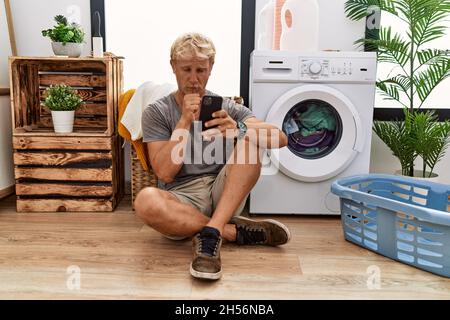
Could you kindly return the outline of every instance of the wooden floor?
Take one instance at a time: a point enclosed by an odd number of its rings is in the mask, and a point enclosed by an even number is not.
[[[281,216],[276,218],[288,225],[294,237],[289,244],[280,248],[262,247],[241,247],[231,244],[224,244],[221,252],[222,256],[223,278],[216,282],[204,282],[191,278],[188,270],[191,259],[191,241],[176,242],[166,239],[142,223],[131,211],[128,199],[124,199],[115,213],[96,213],[16,214],[14,197],[0,201],[0,299],[231,299],[450,299],[450,280],[388,259],[344,241],[339,217],[329,217]],[[71,266],[80,268],[80,290],[70,290],[76,282],[76,276],[70,274]],[[373,270],[380,270],[380,283],[378,288]]]

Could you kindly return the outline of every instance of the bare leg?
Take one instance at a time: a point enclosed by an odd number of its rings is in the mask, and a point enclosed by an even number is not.
[[[172,194],[166,191],[157,188],[149,187],[140,191],[135,200],[135,210],[137,215],[148,225],[157,231],[168,236],[183,236],[190,237],[201,231],[202,228],[207,225],[210,219],[193,206],[181,202]],[[229,224],[223,234],[223,238],[229,241],[235,241],[236,237],[236,231],[234,225]]]
[[[261,167],[261,151],[254,145],[247,141],[242,140],[239,147],[234,149],[229,162],[226,166],[226,177],[223,192],[211,219],[202,214],[199,210],[192,206],[181,202],[172,194],[166,191],[151,187],[143,189],[137,196],[135,202],[135,206],[136,214],[144,220],[146,224],[165,235],[172,236],[192,236],[201,231],[202,228],[207,225],[215,228],[219,230],[223,238],[229,241],[235,241],[236,237],[236,229],[234,224],[227,224],[232,217],[234,213],[256,183],[260,175]],[[249,157],[249,153],[257,151],[257,156],[253,158]]]
[[[237,146],[234,150],[226,167],[226,177],[223,191],[217,206],[210,220],[206,225],[218,229],[224,238],[236,238],[236,230],[234,225],[227,224],[241,203],[255,185],[261,173],[261,159],[262,155],[260,149],[254,144],[246,140],[240,140]]]
[[[135,200],[135,206],[136,214],[147,224],[159,232],[169,236],[192,236],[197,233],[208,223],[209,219],[193,206],[181,202],[172,194],[166,191],[157,188],[149,187],[140,191]]]

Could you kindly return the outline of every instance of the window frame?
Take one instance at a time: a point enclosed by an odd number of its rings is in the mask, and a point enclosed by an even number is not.
[[[100,32],[102,36],[103,40],[103,45],[104,51],[107,51],[106,42],[105,21],[105,1],[103,0],[90,0],[91,28],[91,35],[95,35],[95,27],[96,19],[95,12],[98,11],[100,15],[101,23],[100,28]]]

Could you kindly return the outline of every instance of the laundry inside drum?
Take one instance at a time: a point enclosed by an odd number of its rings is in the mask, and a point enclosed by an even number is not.
[[[289,150],[298,156],[305,159],[318,159],[324,157],[333,151],[340,142],[342,135],[342,120],[335,108],[327,102],[320,100],[305,100],[292,107],[285,117],[283,123],[283,130],[288,137],[288,146]]]

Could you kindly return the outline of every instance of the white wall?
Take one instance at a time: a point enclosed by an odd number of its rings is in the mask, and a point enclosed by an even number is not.
[[[11,119],[11,108],[9,96],[0,96],[0,178],[0,190],[3,190],[15,184],[14,177],[12,155]],[[0,44],[1,42],[0,51],[0,88],[9,88],[8,63],[8,58],[11,54],[8,31],[3,3],[0,3]]]
[[[125,88],[135,88],[146,81],[176,83],[169,63],[170,57],[170,48],[174,40],[183,33],[191,31],[196,31],[204,34],[212,39],[216,47],[216,60],[208,86],[210,90],[222,95],[239,95],[240,84],[241,0],[198,0],[194,1],[178,0],[152,1],[128,0],[125,5],[123,1],[111,0],[105,0],[106,18],[106,37],[108,50],[125,57],[124,66]]]
[[[84,56],[89,55],[91,51],[91,39],[90,6],[90,0],[15,0],[10,1],[15,31],[18,55],[27,56],[52,56],[53,54],[51,47],[51,39],[43,37],[41,31],[52,27],[56,24],[53,19],[56,15],[62,14],[66,16],[70,22],[75,22],[81,25],[86,34],[84,48],[82,54]]]
[[[11,48],[9,40],[9,36],[5,11],[4,6],[0,5],[0,44],[1,42],[0,51],[0,88],[5,88],[9,87],[8,66],[8,61],[7,57],[11,55]]]
[[[0,112],[2,116],[0,118],[0,191],[15,184],[14,177],[14,172],[13,165],[12,152],[11,117],[11,111],[10,100],[9,96],[0,96]]]

